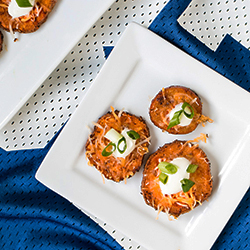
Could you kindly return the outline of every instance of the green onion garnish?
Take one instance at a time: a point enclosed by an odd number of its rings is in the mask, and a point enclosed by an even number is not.
[[[191,105],[186,102],[184,102],[182,106],[182,109],[184,113],[187,118],[192,119],[194,115],[194,111]],[[189,112],[186,111],[188,110]]]
[[[190,173],[194,173],[198,167],[198,165],[192,164],[190,164],[186,170],[186,172]]]
[[[188,179],[185,178],[180,181],[182,185],[182,188],[183,192],[188,192],[193,185],[196,184],[194,182]]]
[[[171,120],[170,121],[168,126],[167,129],[169,129],[176,125],[180,124],[180,115],[182,114],[183,110],[182,110],[175,112]]]
[[[159,170],[164,173],[169,174],[175,174],[178,170],[178,166],[175,165],[171,163],[165,162],[160,162],[158,165]]]
[[[140,135],[136,132],[133,130],[131,130],[127,132],[128,135],[131,139],[136,140],[140,138]]]
[[[161,172],[159,176],[159,180],[164,184],[166,184],[168,180],[168,175],[162,172]]]
[[[117,148],[120,154],[121,152],[121,154],[124,153],[127,148],[127,145],[125,137],[123,137],[118,141],[117,146]]]
[[[102,154],[102,156],[106,156],[105,157],[109,156],[115,151],[116,147],[115,143],[111,142],[103,149]]]
[[[168,127],[166,128],[168,129],[172,128],[172,127],[177,125],[180,124],[180,117],[183,112],[184,114],[187,118],[192,119],[194,115],[194,111],[191,105],[186,102],[184,102],[182,106],[182,109],[178,111],[175,112],[172,118],[169,123]]]
[[[17,3],[19,7],[32,7],[33,6],[30,2],[29,0],[16,0]]]

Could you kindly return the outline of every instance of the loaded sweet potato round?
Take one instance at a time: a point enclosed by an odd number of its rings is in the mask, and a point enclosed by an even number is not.
[[[208,199],[212,191],[212,178],[210,170],[210,163],[205,153],[197,144],[193,144],[187,141],[183,141],[175,140],[174,142],[168,143],[158,149],[155,153],[151,154],[146,163],[143,173],[143,177],[141,185],[141,191],[147,205],[152,207],[159,212],[163,212],[167,213],[177,219],[180,215],[188,212]]]
[[[195,130],[199,123],[202,123],[208,121],[212,121],[211,119],[202,115],[202,104],[199,96],[195,92],[188,88],[181,86],[170,86],[170,87],[162,89],[153,99],[150,106],[149,112],[150,118],[154,125],[167,132],[171,134],[186,134],[190,133]]]
[[[104,115],[95,123],[94,130],[90,135],[85,146],[86,150],[86,156],[91,166],[95,166],[96,169],[100,171],[103,176],[108,179],[117,182],[124,180],[133,176],[141,167],[144,155],[148,152],[149,140],[149,130],[145,122],[142,117],[138,117],[129,113],[112,109],[112,111]]]
[[[46,21],[48,16],[58,0],[35,0],[37,1],[31,0],[30,3],[27,1],[18,0],[20,1],[12,0],[0,0],[0,27],[9,32],[13,33],[16,31],[22,33],[30,33],[35,31]],[[21,7],[17,4],[21,4]]]

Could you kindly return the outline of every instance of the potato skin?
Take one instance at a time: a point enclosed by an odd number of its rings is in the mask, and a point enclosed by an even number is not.
[[[202,114],[202,105],[201,101],[199,97],[195,92],[188,88],[181,86],[170,86],[159,91],[157,95],[153,99],[150,106],[149,112],[150,118],[154,125],[158,127],[164,131],[166,131],[171,134],[186,134],[190,133],[195,130],[199,123],[199,119]],[[191,123],[187,126],[183,126],[177,125],[169,129],[168,130],[168,126],[170,121],[168,116],[171,111],[176,105],[180,103],[184,103],[185,102],[189,103],[192,107],[194,111],[194,116]]]
[[[14,19],[9,15],[8,11],[8,7],[2,7],[5,6],[9,6],[10,0],[0,0],[0,27],[9,32],[10,32],[10,24],[13,32],[18,31],[16,32],[23,33],[29,33],[34,32],[47,20],[48,16],[57,2],[57,0],[38,0],[29,15],[19,17]],[[38,12],[39,9],[39,14]]]
[[[188,212],[206,200],[211,195],[212,189],[212,178],[210,170],[210,163],[204,151],[196,145],[182,141],[176,140],[166,144],[158,149],[157,151],[150,155],[146,163],[143,173],[143,178],[141,184],[141,192],[146,204],[152,207],[156,210],[167,213],[177,219],[180,215]],[[158,166],[159,160],[169,162],[178,157],[184,157],[194,164],[199,165],[195,173],[191,173],[189,179],[196,183],[186,194],[182,191],[178,193],[170,195],[164,195],[161,191],[159,180],[159,176],[160,172],[157,166]],[[190,207],[190,202],[185,203],[185,199],[193,202]]]
[[[108,179],[117,182],[124,180],[133,176],[141,167],[144,155],[148,152],[149,143],[146,139],[150,136],[148,127],[142,117],[138,117],[127,112],[121,112],[120,119],[116,119],[119,115],[119,111],[117,109],[115,112],[115,117],[113,112],[109,112],[101,117],[97,122],[99,125],[94,127],[94,130],[91,134],[85,146],[86,152],[86,156],[89,160],[89,164],[93,166],[102,173],[103,176]],[[137,147],[128,155],[124,158],[119,157],[117,158],[112,155],[105,157],[101,154],[104,148],[108,145],[110,141],[103,136],[113,127],[119,133],[125,128],[136,131],[140,136],[140,138],[136,140],[136,144],[145,141],[144,143]]]

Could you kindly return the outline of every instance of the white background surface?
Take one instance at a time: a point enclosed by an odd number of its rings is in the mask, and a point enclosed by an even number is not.
[[[211,49],[216,50],[226,34],[231,35],[235,40],[239,42],[248,49],[250,48],[249,32],[250,22],[249,23],[250,17],[250,0],[219,1],[215,0],[210,1],[202,0],[193,0],[188,7],[183,13],[178,20],[178,21],[183,28],[187,30],[196,37],[203,43]]]

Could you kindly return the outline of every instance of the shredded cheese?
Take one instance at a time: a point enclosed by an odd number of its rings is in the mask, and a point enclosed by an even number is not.
[[[39,3],[41,7],[41,10],[43,7],[44,11],[49,12],[52,10],[45,5],[41,3]]]
[[[188,207],[192,210],[195,206],[196,204],[196,200],[193,191],[193,190],[194,185],[187,193],[182,192],[176,193],[178,194],[173,194],[169,197],[172,199],[172,203],[171,205],[175,203],[179,204],[179,205]]]
[[[27,16],[26,16],[22,18],[21,19],[22,22],[25,22],[31,19],[31,16],[29,15]]]
[[[110,107],[113,115],[117,121],[119,125],[120,126],[121,126],[121,122],[120,118],[115,112],[114,107],[110,106],[112,107]]]
[[[101,172],[102,180],[103,180],[103,184],[105,184],[105,178]]]
[[[92,124],[103,130],[104,129],[99,123],[93,122],[92,123]]]
[[[15,38],[14,32],[12,26],[12,25],[14,21],[14,19],[11,19],[9,23],[9,27],[10,33],[14,41],[15,41],[16,37]]]
[[[8,5],[2,4],[0,4],[0,7],[7,8],[8,8]]]
[[[121,118],[121,116],[124,110],[124,108],[120,110],[118,114],[118,117]]]
[[[205,143],[207,142],[208,134],[201,133],[199,137],[197,137],[192,140],[185,141],[187,142],[185,144],[193,142],[197,142],[202,141]]]
[[[146,142],[150,144],[151,135],[150,137],[149,135],[149,137],[140,142],[135,145],[135,147],[137,147],[141,145]]]
[[[202,114],[198,120],[198,122],[202,124],[203,127],[205,127],[205,123],[208,122],[213,123],[214,121],[210,118],[207,116],[203,115]]]
[[[159,113],[161,114],[160,115],[162,120],[164,124],[168,125],[170,123],[167,121],[167,117],[164,115],[163,111]]]
[[[165,94],[165,88],[163,86],[162,91],[162,93],[164,100],[166,99]]]
[[[158,220],[159,218],[159,216],[162,211],[164,207],[162,205],[159,210],[158,208],[158,210],[157,215],[155,219]]]
[[[199,105],[197,102],[197,97],[195,98],[188,104],[192,105],[193,103],[197,103]]]

